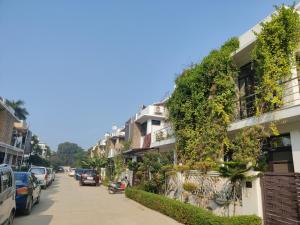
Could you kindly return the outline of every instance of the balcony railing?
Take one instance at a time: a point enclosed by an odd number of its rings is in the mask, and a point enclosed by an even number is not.
[[[175,137],[174,130],[170,127],[165,127],[165,128],[158,130],[153,133],[152,142],[159,142],[161,141],[170,139]]]
[[[162,117],[166,116],[166,112],[164,107],[162,106],[148,105],[150,106],[148,106],[140,111],[136,114],[135,120],[139,120],[140,119],[144,116]]]
[[[288,108],[296,105],[300,105],[300,77],[295,77],[281,83],[280,85],[284,86],[284,90],[282,98],[283,104],[284,105],[280,106],[274,105],[273,107],[274,109],[269,111],[272,111]],[[253,95],[243,96],[245,97],[240,97],[237,102],[237,110],[235,114],[235,120],[239,120],[251,117],[255,115],[256,110],[255,106],[255,102],[257,97],[257,94],[251,94]],[[268,112],[267,110],[263,110],[265,114],[266,113]]]

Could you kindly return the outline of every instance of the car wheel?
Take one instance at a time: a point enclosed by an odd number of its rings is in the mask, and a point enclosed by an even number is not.
[[[41,192],[39,192],[39,194],[36,200],[36,204],[39,204],[40,200],[40,196]]]
[[[33,201],[31,197],[28,201],[27,207],[24,211],[25,216],[26,215],[29,215],[30,214],[32,210],[32,207]]]
[[[8,221],[8,225],[12,225],[13,223],[14,218],[15,214],[14,211],[11,211],[10,216]]]

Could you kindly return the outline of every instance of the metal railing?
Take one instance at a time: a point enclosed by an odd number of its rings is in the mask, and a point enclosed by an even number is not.
[[[279,106],[280,105],[273,105],[273,109],[271,110],[264,110],[263,108],[263,112],[265,113],[282,109],[288,108],[300,104],[300,77],[295,77],[281,83],[279,84],[283,86],[284,86],[283,95],[282,97],[283,105]],[[237,107],[237,109],[234,116],[234,120],[236,121],[254,116],[256,112],[255,103],[257,97],[257,93],[255,93],[250,95],[244,96],[239,98],[236,103]],[[276,96],[275,94],[274,97]]]
[[[168,126],[156,131],[153,133],[152,142],[157,142],[170,139],[175,137],[175,134],[173,129],[171,128],[173,127]]]

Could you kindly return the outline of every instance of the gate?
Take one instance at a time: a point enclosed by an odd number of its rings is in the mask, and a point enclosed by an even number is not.
[[[262,195],[263,199],[264,219],[264,225],[300,225],[300,211],[299,213],[300,205],[300,173],[285,173],[287,174],[279,173],[271,173],[266,173],[261,177]]]

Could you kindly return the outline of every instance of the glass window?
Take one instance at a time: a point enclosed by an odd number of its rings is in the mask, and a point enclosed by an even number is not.
[[[4,174],[1,176],[2,187],[3,191],[4,191],[10,187],[12,187],[12,180],[11,173],[9,172]]]
[[[44,168],[31,168],[30,171],[31,172],[37,175],[42,175],[46,173]]]
[[[16,184],[18,185],[23,184],[27,184],[28,182],[28,177],[26,173],[15,173]]]
[[[147,133],[147,122],[146,122],[142,124],[141,125],[141,136],[145,136]]]
[[[265,140],[263,144],[263,151],[266,156],[267,156],[267,160],[269,171],[276,172],[294,172],[293,158],[292,153],[290,134],[284,134],[283,135],[271,137]]]
[[[255,77],[255,71],[253,68],[252,63],[249,63],[244,66],[240,68],[240,72],[238,80],[239,89],[240,101],[240,117],[243,118],[249,117],[254,115],[255,111],[254,105],[255,97],[255,80],[254,75]]]
[[[160,120],[152,120],[152,125],[155,125],[160,126],[161,122]]]

